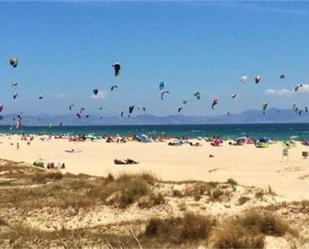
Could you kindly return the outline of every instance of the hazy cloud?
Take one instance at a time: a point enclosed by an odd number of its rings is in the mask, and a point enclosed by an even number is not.
[[[51,95],[53,96],[51,97],[58,99],[65,98],[67,95],[64,93],[56,93]]]
[[[287,88],[279,89],[267,89],[265,92],[266,95],[277,96],[290,96],[298,94],[309,94],[309,84],[302,84],[302,88],[301,86],[296,93],[294,89],[285,89]]]

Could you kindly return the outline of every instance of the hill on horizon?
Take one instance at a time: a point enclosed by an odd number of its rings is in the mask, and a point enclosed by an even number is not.
[[[152,125],[195,124],[242,124],[265,123],[309,123],[309,113],[304,112],[300,115],[292,110],[280,109],[273,108],[268,110],[265,114],[257,110],[248,110],[240,113],[227,115],[201,116],[174,115],[158,116],[147,114],[139,115],[131,118],[125,117],[124,118],[113,116],[103,117],[101,120],[99,115],[89,115],[89,118],[83,117],[79,120],[74,114],[70,113],[57,115],[46,114],[36,115],[23,115],[22,125],[27,126],[43,126],[51,124],[59,124],[61,121],[65,126],[102,125]],[[12,125],[12,119],[17,116],[14,114],[8,114],[3,116],[3,119],[0,123],[0,125]]]

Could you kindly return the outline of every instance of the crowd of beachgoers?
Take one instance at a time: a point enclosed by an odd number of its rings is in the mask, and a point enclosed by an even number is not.
[[[18,134],[21,141],[26,141],[29,146],[36,137],[42,141],[47,141],[53,139],[63,139],[67,140],[71,142],[100,141],[104,141],[107,143],[119,143],[136,142],[145,143],[164,142],[171,146],[179,146],[187,144],[193,146],[203,146],[199,141],[209,142],[213,146],[221,146],[225,142],[233,146],[240,146],[248,144],[254,144],[258,148],[264,148],[273,143],[280,141],[274,140],[268,137],[254,138],[244,136],[235,139],[220,137],[222,136],[209,136],[193,138],[182,136],[184,137],[171,137],[166,135],[162,136],[146,135],[146,134],[127,136],[113,135],[115,136],[96,136],[95,134],[81,135],[48,135],[26,134]],[[289,139],[291,140],[280,140],[284,146],[289,147],[295,145],[295,140]],[[299,142],[305,146],[309,146],[309,139],[303,139]],[[16,134],[6,134],[4,135],[9,137]]]

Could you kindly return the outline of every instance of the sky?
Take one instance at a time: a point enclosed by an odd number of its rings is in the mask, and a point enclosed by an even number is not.
[[[262,103],[267,101],[270,107],[289,109],[294,102],[301,107],[309,104],[309,45],[309,2],[232,2],[156,1],[122,2],[87,2],[83,1],[49,2],[11,2],[0,2],[0,82],[1,86],[0,101],[4,107],[3,113],[13,113],[38,114],[42,113],[57,114],[68,113],[68,105],[74,104],[78,107],[84,106],[88,113],[100,113],[98,107],[103,106],[102,115],[119,115],[121,111],[127,111],[129,104],[147,108],[147,113],[162,116],[170,114],[176,114],[184,99],[189,103],[183,107],[183,115],[217,115],[229,112],[236,113],[250,109],[261,109]],[[160,97],[159,84],[164,79],[167,89],[171,93],[162,101]],[[118,62],[123,66],[120,76],[114,78],[112,64]],[[11,56],[19,57],[19,66],[13,69],[8,63]],[[213,98],[219,98],[219,104],[214,112],[210,107]],[[93,98],[92,89],[100,89],[103,93],[97,98]],[[249,80],[245,85],[241,84],[240,77],[248,74]],[[292,89],[299,83],[305,84],[303,88],[296,93]],[[194,100],[193,93],[197,91],[201,92],[201,101]],[[261,83],[256,85],[253,78],[257,75],[261,75],[262,79]],[[10,86],[13,81],[18,81],[18,88],[14,89]],[[112,92],[108,89],[115,83],[119,88]],[[286,76],[285,81],[278,78],[283,72]],[[12,96],[16,91],[19,97],[13,101]],[[230,98],[234,92],[238,94],[237,99]],[[40,93],[44,96],[44,100],[37,100]]]

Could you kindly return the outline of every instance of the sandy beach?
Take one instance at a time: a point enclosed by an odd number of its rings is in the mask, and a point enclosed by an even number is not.
[[[270,187],[277,194],[289,200],[300,200],[309,198],[309,180],[309,159],[302,159],[302,151],[309,151],[308,147],[304,146],[297,142],[296,147],[289,149],[289,158],[282,158],[282,142],[276,142],[267,148],[257,148],[252,144],[241,146],[230,146],[226,140],[222,146],[214,147],[202,140],[200,148],[187,145],[179,146],[168,146],[166,142],[147,143],[129,142],[124,144],[108,143],[102,140],[79,142],[70,142],[65,139],[58,139],[52,138],[45,141],[40,140],[38,135],[28,146],[26,141],[21,141],[21,136],[17,135],[11,136],[1,136],[0,141],[1,158],[11,160],[32,163],[37,160],[41,160],[45,162],[65,163],[66,167],[63,171],[77,174],[81,173],[98,176],[105,176],[109,173],[116,174],[125,173],[151,172],[163,180],[179,181],[188,180],[217,181],[222,182],[230,178],[235,179],[239,184],[264,188]],[[140,163],[136,165],[114,165],[114,159],[123,159],[130,158]],[[74,148],[75,153],[65,152]],[[16,149],[16,142],[20,145],[20,149]],[[215,157],[208,157],[211,153]]]

